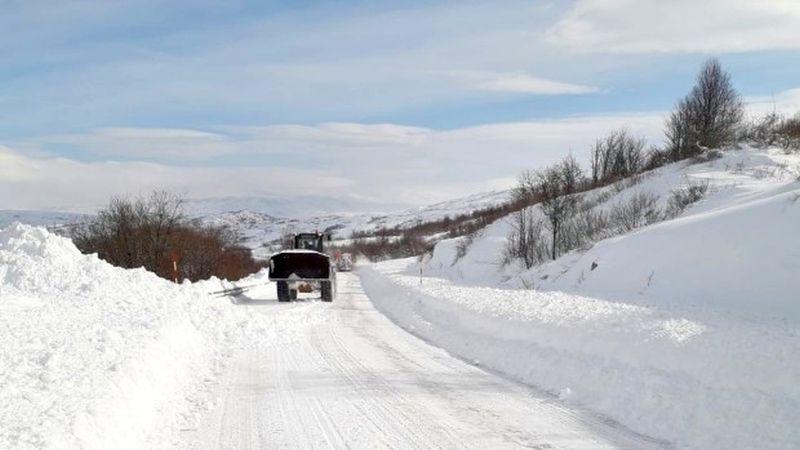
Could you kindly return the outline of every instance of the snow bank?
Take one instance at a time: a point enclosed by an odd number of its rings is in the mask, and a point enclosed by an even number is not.
[[[800,361],[800,338],[796,324],[783,322],[757,322],[716,315],[699,316],[560,293],[455,285],[446,280],[408,275],[409,259],[360,268],[363,286],[376,307],[405,329],[461,357],[547,391],[567,402],[604,414],[641,433],[667,440],[683,448],[797,448],[800,444]]]
[[[249,343],[263,346],[279,344],[281,339],[291,339],[297,324],[252,314],[248,309],[232,306],[228,299],[212,298],[206,292],[221,288],[218,280],[196,284],[174,285],[142,269],[126,270],[110,266],[93,255],[82,255],[69,240],[49,233],[44,229],[14,223],[0,232],[0,448],[82,447],[87,448],[134,448],[167,446],[177,430],[192,426],[196,415],[205,405],[207,388],[234,349]],[[304,320],[313,325],[314,315],[309,313]]]

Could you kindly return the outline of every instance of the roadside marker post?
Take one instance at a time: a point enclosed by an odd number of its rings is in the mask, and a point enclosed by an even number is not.
[[[170,253],[170,258],[172,262],[173,275],[173,279],[176,284],[180,283],[179,282],[178,261],[178,255],[175,253]]]

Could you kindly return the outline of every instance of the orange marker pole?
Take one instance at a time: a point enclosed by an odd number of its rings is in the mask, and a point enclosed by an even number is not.
[[[178,258],[177,254],[171,252],[170,257],[171,258],[173,265],[173,278],[175,283],[178,284],[179,282],[178,262]]]

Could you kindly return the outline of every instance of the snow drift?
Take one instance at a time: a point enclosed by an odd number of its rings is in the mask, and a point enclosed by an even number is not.
[[[82,255],[69,240],[52,234],[41,228],[14,224],[0,231],[0,410],[0,448],[134,448],[168,446],[178,429],[193,426],[196,414],[205,406],[208,386],[224,366],[226,357],[236,348],[249,343],[262,346],[275,345],[283,339],[291,339],[299,324],[313,324],[314,314],[274,321],[259,315],[251,316],[246,308],[234,308],[227,299],[209,297],[207,291],[220,288],[218,279],[198,284],[175,285],[141,269],[125,270],[110,266],[93,255]]]
[[[561,293],[455,285],[446,280],[412,275],[408,271],[409,261],[399,260],[360,269],[363,286],[377,308],[406,330],[464,359],[542,389],[567,402],[598,412],[646,435],[667,440],[682,448],[796,448],[800,443],[800,385],[800,340],[795,323],[755,321],[717,315],[703,316]]]

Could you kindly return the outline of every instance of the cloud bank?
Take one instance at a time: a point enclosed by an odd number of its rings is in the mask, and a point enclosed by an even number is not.
[[[800,49],[800,2],[793,0],[700,0],[579,0],[547,33],[548,42],[579,52],[594,53],[722,53],[785,49]]]

